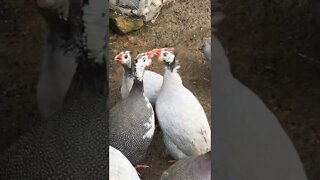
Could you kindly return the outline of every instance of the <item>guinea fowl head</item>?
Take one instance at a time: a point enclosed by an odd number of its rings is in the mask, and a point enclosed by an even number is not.
[[[162,62],[169,63],[167,64],[171,64],[173,63],[175,59],[174,48],[158,48],[151,51],[153,52],[158,56],[158,60]]]
[[[152,52],[146,52],[144,53],[138,54],[136,58],[133,66],[134,66],[133,70],[134,72],[135,78],[140,81],[144,80],[143,79],[144,72],[146,68],[150,66],[152,62],[152,58],[154,55],[154,53]]]
[[[128,66],[126,67],[131,68],[131,55],[130,53],[132,52],[128,51],[122,51],[122,52],[115,56],[114,60],[120,63],[124,66]]]
[[[173,48],[156,48],[158,49],[153,49],[152,51],[156,56],[157,54],[158,59],[158,61],[163,62],[164,62],[167,67],[171,69],[171,71],[173,70],[176,65],[176,60],[175,58],[176,56],[174,52],[175,49]]]

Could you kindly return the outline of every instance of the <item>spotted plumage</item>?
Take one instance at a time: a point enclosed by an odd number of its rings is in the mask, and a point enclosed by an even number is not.
[[[132,72],[135,78],[133,86],[128,97],[122,100],[113,107],[110,111],[110,115],[109,130],[110,128],[109,139],[110,145],[116,148],[124,154],[129,160],[134,165],[140,162],[142,162],[146,154],[146,152],[152,140],[155,128],[154,116],[154,112],[150,103],[148,99],[144,96],[143,91],[143,73],[146,66],[143,62],[143,58],[146,58],[151,61],[151,57],[147,57],[147,55],[143,54],[138,56],[138,58],[132,65]]]

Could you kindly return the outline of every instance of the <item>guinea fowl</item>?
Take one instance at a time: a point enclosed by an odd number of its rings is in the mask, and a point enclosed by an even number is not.
[[[129,160],[133,165],[138,165],[135,167],[145,167],[136,164],[140,163],[144,160],[147,150],[153,138],[155,128],[155,124],[154,113],[152,106],[148,99],[144,96],[143,91],[143,81],[144,71],[146,67],[150,66],[152,60],[153,52],[146,52],[138,55],[136,60],[132,63],[131,67],[134,78],[134,82],[131,90],[128,97],[122,100],[118,103],[110,110],[109,132],[109,141],[110,145],[116,148],[124,154]]]
[[[157,54],[159,60],[165,63],[165,71],[163,84],[156,102],[156,112],[161,129],[162,129],[164,142],[169,154],[175,159],[181,159],[190,156],[203,154],[211,150],[211,130],[205,113],[201,105],[197,99],[183,84],[180,76],[177,71],[179,67],[177,63],[173,48],[161,48],[152,50]]]
[[[213,79],[213,94],[212,99],[213,105],[214,123],[213,128],[215,148],[213,156],[213,173],[214,179],[261,180],[290,180],[307,180],[302,164],[294,147],[287,135],[272,112],[266,106],[261,99],[236,79],[235,79],[230,71],[230,66],[229,61],[221,44],[217,38],[213,36],[213,65],[212,69]]]
[[[109,146],[109,169],[110,174],[109,176],[109,180],[140,180],[140,179],[135,168],[132,165],[128,159],[118,150],[111,146]]]
[[[163,172],[161,177],[160,180],[211,180],[211,151],[204,154],[195,156],[187,157],[178,161],[167,169],[167,170]]]
[[[157,73],[151,71],[145,70],[144,76],[143,79],[144,95],[148,98],[151,104],[154,105],[162,85],[163,80],[163,76]],[[133,84],[134,78],[132,75],[131,70],[131,56],[130,51],[124,51],[120,53],[115,57],[115,60],[121,63],[124,69],[124,72],[122,80],[121,90],[121,94],[122,98],[126,98],[129,94]]]
[[[47,21],[54,22],[56,26],[48,26],[59,35],[66,38],[64,45],[66,52],[72,51],[78,54],[76,59],[77,63],[77,68],[61,109],[55,113],[46,121],[42,121],[19,139],[6,150],[0,159],[0,175],[1,179],[108,179],[108,150],[107,99],[108,95],[107,72],[105,57],[106,41],[106,32],[108,28],[107,8],[104,0],[88,0],[84,2],[80,0],[73,0],[69,2],[68,15],[66,19],[62,19],[55,12],[51,12],[46,11],[44,15]]]
[[[45,53],[43,58],[40,76],[37,87],[37,102],[39,111],[42,118],[45,119],[47,118],[55,112],[62,106],[64,97],[69,87],[76,69],[77,65],[75,60],[76,60],[77,55],[75,51],[70,51],[66,52],[63,45],[65,42],[65,37],[60,35],[62,34],[57,31],[58,26],[53,23],[55,22],[51,20],[46,22],[50,27],[46,38],[45,49]],[[60,13],[61,19],[67,17],[68,9],[67,10],[69,1],[64,0],[60,1],[55,1],[37,0],[39,6],[50,11],[56,11]]]

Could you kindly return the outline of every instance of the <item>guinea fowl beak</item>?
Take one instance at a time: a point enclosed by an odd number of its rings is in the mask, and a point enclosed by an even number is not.
[[[118,54],[115,58],[114,60],[120,62],[122,61],[122,55],[120,54]]]

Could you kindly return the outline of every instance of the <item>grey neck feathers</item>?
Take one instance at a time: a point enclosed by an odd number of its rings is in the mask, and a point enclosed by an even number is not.
[[[133,76],[131,68],[130,68],[126,65],[122,65],[124,70],[124,76],[126,77],[133,78]]]
[[[131,92],[139,92],[143,93],[144,91],[143,85],[143,81],[137,80],[139,79],[134,78],[134,82],[132,87]]]

